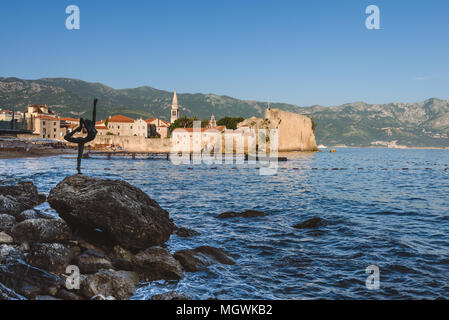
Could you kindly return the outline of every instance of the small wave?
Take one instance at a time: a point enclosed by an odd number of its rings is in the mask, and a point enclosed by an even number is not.
[[[410,201],[427,201],[427,199],[420,198],[416,197],[412,197],[405,200]]]

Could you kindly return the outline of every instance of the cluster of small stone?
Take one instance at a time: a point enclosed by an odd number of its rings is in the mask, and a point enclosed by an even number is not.
[[[186,272],[195,272],[214,263],[235,264],[234,260],[223,250],[207,246],[170,253],[163,246],[174,232],[180,237],[187,237],[200,235],[195,231],[184,228],[177,228],[167,212],[163,209],[143,191],[123,181],[117,180],[107,180],[78,175],[65,178],[51,191],[48,197],[39,193],[33,183],[21,183],[15,186],[0,186],[0,300],[31,299],[43,300],[127,299],[133,295],[139,283],[157,280],[181,280]],[[79,269],[79,286],[74,288],[67,287],[67,281],[71,275],[66,273],[70,265]],[[46,200],[58,214],[54,216],[40,212],[34,208]],[[187,296],[170,292],[165,295],[156,295],[153,299],[187,299]]]

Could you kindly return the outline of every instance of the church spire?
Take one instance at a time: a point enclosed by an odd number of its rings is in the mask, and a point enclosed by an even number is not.
[[[172,102],[172,106],[178,106],[178,102],[176,90],[175,89],[173,98]]]
[[[175,89],[172,102],[171,111],[170,122],[173,123],[179,118],[179,108],[177,94]]]

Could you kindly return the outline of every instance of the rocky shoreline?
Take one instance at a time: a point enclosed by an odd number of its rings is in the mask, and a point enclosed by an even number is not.
[[[80,175],[66,177],[47,196],[39,193],[35,185],[29,182],[19,184],[15,186],[0,186],[0,300],[104,300],[127,299],[133,296],[140,283],[158,280],[181,280],[186,272],[196,272],[214,263],[233,265],[235,260],[223,249],[206,246],[171,253],[163,246],[174,232],[181,237],[198,236],[197,232],[184,228],[178,228],[165,210],[140,189],[120,180],[107,180]],[[60,217],[51,216],[33,209],[47,200]],[[170,292],[151,298],[157,300],[170,299],[189,299],[184,295]]]

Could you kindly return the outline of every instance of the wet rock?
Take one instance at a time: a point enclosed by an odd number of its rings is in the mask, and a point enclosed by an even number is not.
[[[0,244],[11,244],[13,242],[13,238],[9,235],[4,232],[0,232]]]
[[[136,255],[134,260],[136,271],[142,274],[146,281],[151,281],[163,279],[166,280],[179,280],[183,278],[183,270],[181,265],[169,252],[162,248],[158,247],[153,247],[141,252]]]
[[[176,230],[176,234],[180,237],[186,238],[187,237],[199,236],[200,234],[200,233],[194,230],[182,227],[181,227]]]
[[[171,291],[169,292],[155,295],[151,297],[151,300],[190,300],[191,298],[187,295],[178,293],[175,291]]]
[[[64,300],[84,300],[82,297],[68,290],[64,289],[60,289],[57,294],[56,297]]]
[[[36,242],[45,243],[63,242],[67,242],[71,237],[70,231],[66,223],[60,219],[31,219],[18,223],[12,230],[12,235],[15,241],[26,241],[32,243]]]
[[[80,255],[83,251],[80,246],[79,246],[77,241],[73,240],[71,240],[67,242],[67,244],[68,248],[73,252],[74,256],[76,256]]]
[[[62,244],[56,243],[38,243],[30,245],[30,252],[27,256],[25,260],[27,263],[34,266],[54,273],[63,274],[65,273],[67,267],[70,263],[73,258],[73,252],[66,246]]]
[[[0,265],[0,282],[4,284],[7,287],[19,294],[24,296],[29,299],[33,299],[39,295],[47,295],[54,296],[60,288],[61,288],[66,284],[62,277],[53,274],[30,265],[20,260],[19,260]]]
[[[0,214],[0,232],[4,232],[9,233],[16,223],[16,221],[15,217],[12,216],[7,214]]]
[[[113,268],[112,264],[108,259],[104,252],[94,249],[88,249],[81,254],[77,258],[77,264],[82,274],[90,274],[95,273],[101,269],[109,269]]]
[[[39,212],[39,211],[33,209],[29,209],[22,212],[16,216],[17,221],[20,222],[27,220],[34,219],[56,219],[52,215]]]
[[[108,296],[106,297],[102,295],[97,295],[93,297],[89,300],[116,300],[116,298],[112,296]]]
[[[97,250],[101,251],[101,249],[91,243],[90,243],[86,241],[81,238],[78,238],[72,243],[77,245],[81,251],[89,250],[90,249]]]
[[[35,297],[34,300],[62,300],[62,299],[51,296],[45,295],[39,295]]]
[[[26,298],[16,293],[12,290],[8,288],[1,283],[0,284],[0,301],[11,300],[26,300]]]
[[[134,268],[134,255],[129,251],[119,246],[114,246],[113,251],[110,257],[111,257],[113,265],[118,269],[123,270],[132,271]]]
[[[294,228],[299,229],[315,229],[325,225],[328,223],[327,220],[323,219],[324,218],[314,217],[316,218],[312,218],[300,223],[293,226]]]
[[[19,245],[18,246],[18,250],[23,253],[24,253],[24,254],[29,252],[30,248],[30,245],[26,242],[24,242]]]
[[[85,235],[86,239],[94,243],[100,242],[111,245],[117,244],[126,249],[137,251],[166,242],[174,231],[175,227],[167,212],[160,207],[157,203],[141,190],[124,181],[116,180],[107,180],[80,175],[74,175],[66,178],[55,187],[50,193],[48,200],[50,204],[75,232]],[[101,233],[94,231],[100,229]]]
[[[46,196],[38,193],[36,186],[30,182],[22,182],[15,186],[0,186],[0,214],[5,214],[17,215],[26,210],[33,208],[38,205],[46,201]]]
[[[181,250],[175,253],[174,256],[181,264],[186,271],[193,272],[197,271],[204,267],[217,263],[220,263],[230,265],[234,265],[235,261],[230,257],[228,253],[221,249],[208,246],[202,246],[195,249]]]
[[[39,219],[39,216],[35,210],[31,209],[27,210],[26,210],[17,215],[17,221],[20,222],[27,220],[34,219]]]
[[[23,260],[26,256],[19,250],[17,246],[5,244],[0,244],[0,264],[4,264],[21,259]]]
[[[81,279],[81,293],[89,299],[100,294],[105,297],[109,296],[113,296],[121,300],[127,299],[133,295],[136,289],[136,285],[139,281],[137,274],[129,271],[116,271],[103,269],[93,275],[83,276]]]
[[[234,211],[225,212],[217,216],[217,218],[223,219],[226,218],[245,217],[245,218],[252,217],[258,217],[265,216],[267,215],[263,212],[258,211],[254,210],[247,210],[243,212],[232,212]]]

